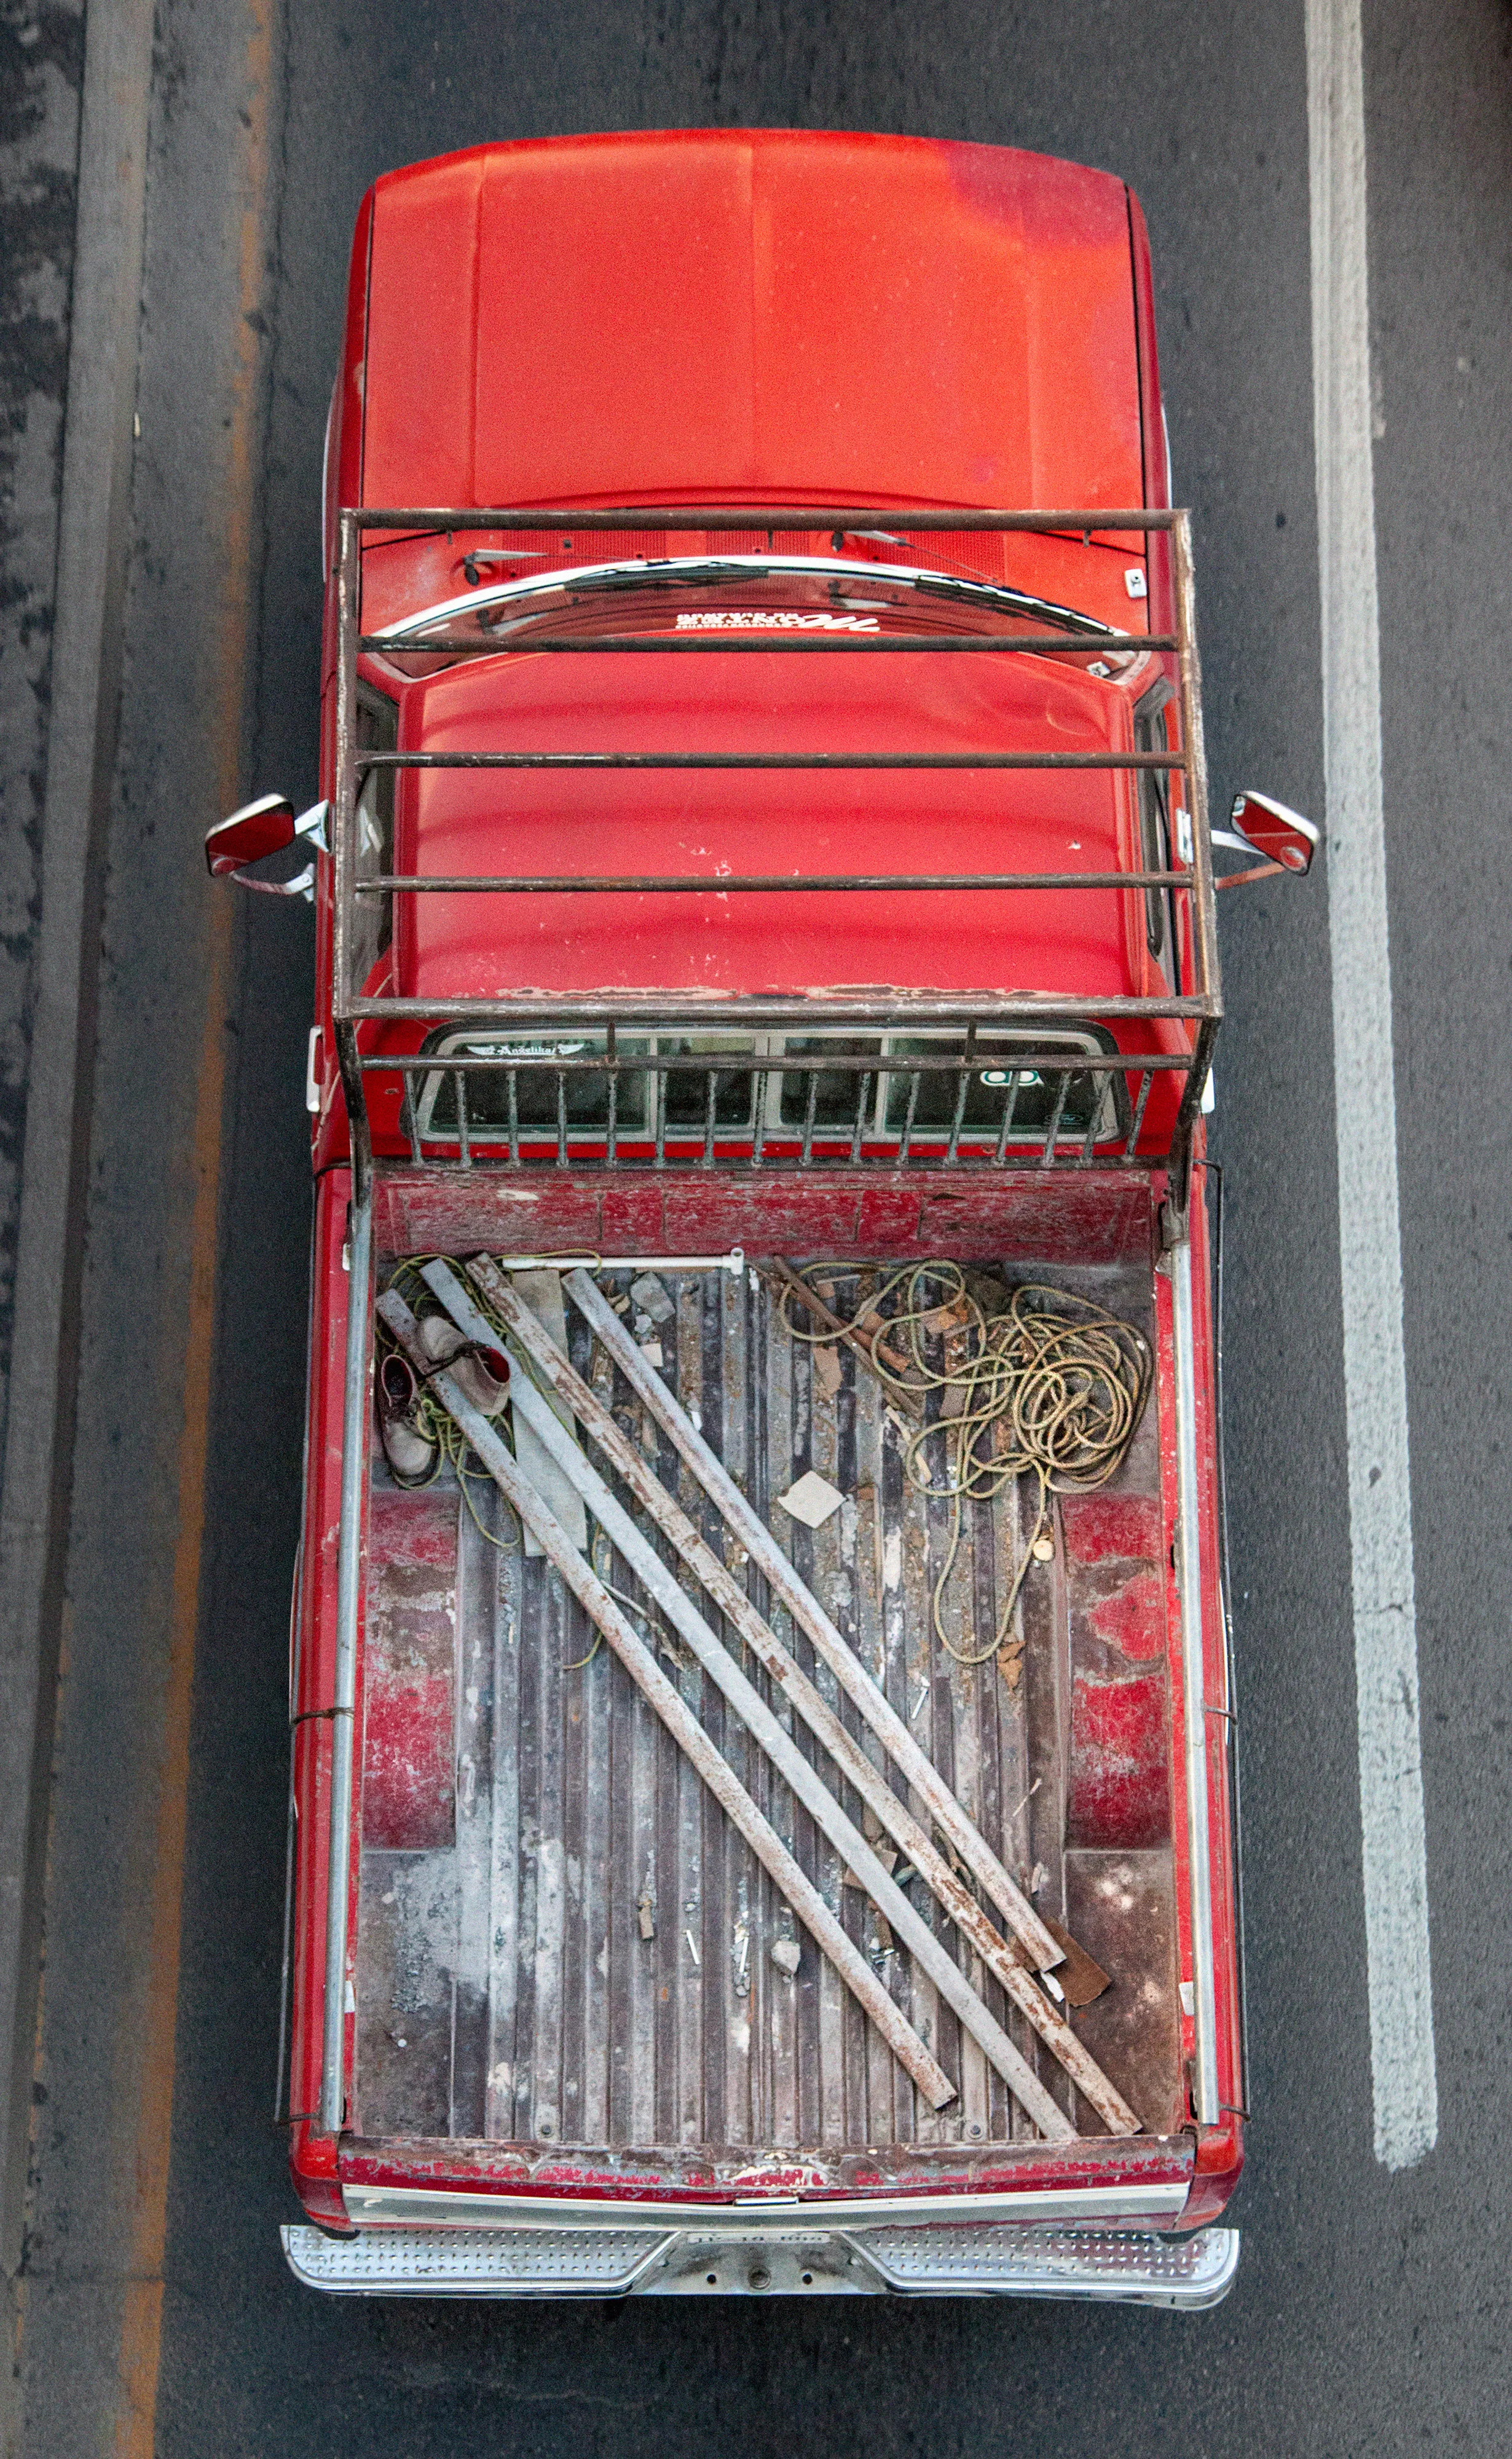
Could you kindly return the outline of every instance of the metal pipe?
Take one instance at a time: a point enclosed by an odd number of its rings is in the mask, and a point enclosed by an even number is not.
[[[472,1408],[452,1377],[435,1367],[417,1344],[415,1318],[392,1291],[380,1299],[378,1312],[415,1365],[424,1371],[482,1462],[611,1646],[636,1684],[858,2000],[930,2103],[936,2111],[958,2096],[956,2088],[881,1986],[871,1967],[744,1788],[586,1561],[521,1471],[494,1425]]]
[[[602,1051],[573,1058],[514,1052],[507,1054],[367,1054],[360,1062],[364,1072],[390,1070],[415,1074],[447,1074],[459,1069],[476,1073],[578,1073],[602,1075],[608,1071]],[[1017,1045],[1010,1051],[1016,1072],[1070,1067],[1073,1074],[1190,1070],[1191,1053],[1079,1052],[1068,1061],[1065,1048],[1041,1052],[1028,1045]],[[766,1072],[813,1078],[834,1073],[871,1074],[879,1067],[879,1055],[838,1051],[821,1058],[768,1056],[762,1062]],[[953,1072],[966,1063],[957,1053],[930,1058],[911,1054],[886,1055],[880,1061],[885,1073],[919,1076]],[[686,1053],[633,1055],[628,1064],[636,1073],[687,1073],[700,1062]],[[711,1074],[739,1074],[757,1062],[755,1052],[734,1052],[704,1063]],[[690,1123],[685,1133],[695,1136],[700,1130]]]
[[[1018,1950],[1006,1944],[919,1823],[793,1659],[727,1568],[617,1424],[609,1408],[577,1372],[534,1314],[509,1286],[492,1258],[484,1255],[467,1265],[470,1277],[673,1545],[933,1892],[1114,2133],[1136,2133],[1141,2124],[1033,1981]],[[494,1332],[444,1264],[425,1266],[424,1276],[468,1337],[487,1341]]]
[[[1071,2139],[1075,2130],[849,1817],[813,1764],[800,1751],[679,1583],[525,1373],[511,1381],[511,1408],[539,1439],[646,1590],[686,1644],[760,1748],[856,1878],[1031,2118],[1050,2139]],[[495,1336],[446,1264],[433,1263],[423,1268],[425,1280],[471,1338]],[[516,1300],[507,1314],[517,1338],[527,1311]]]
[[[738,1247],[719,1255],[649,1255],[601,1256],[595,1251],[577,1251],[570,1253],[503,1254],[496,1259],[506,1271],[545,1270],[567,1271],[578,1267],[598,1273],[627,1271],[667,1271],[677,1272],[724,1272],[738,1276],[745,1269],[745,1250]]]
[[[729,893],[949,891],[1015,893],[1049,889],[1075,891],[1145,889],[1162,886],[1190,891],[1193,883],[1187,872],[1116,872],[1059,874],[688,875],[380,875],[355,884],[355,893],[362,895],[403,893],[698,893],[724,895]]]
[[[358,1059],[357,1040],[350,1018],[350,938],[355,911],[351,899],[356,872],[357,719],[357,653],[355,636],[360,620],[362,566],[359,525],[349,514],[342,514],[339,551],[339,633],[336,679],[335,743],[335,788],[331,815],[333,864],[332,951],[334,1040],[347,1117],[354,1195],[360,1202],[368,1194],[371,1172],[371,1140]]]
[[[1005,531],[1156,532],[1171,529],[1182,515],[1167,508],[1102,508],[1034,511],[975,508],[915,509],[754,504],[742,506],[631,506],[617,508],[398,509],[365,507],[344,515],[363,530],[425,529],[447,532],[556,533],[568,523],[583,532],[698,527],[712,531],[837,529],[853,533],[885,525],[915,532],[983,533]]]
[[[357,652],[353,634],[358,619],[361,579],[361,549],[357,524],[350,514],[343,513],[340,525],[338,577],[341,639],[336,672],[335,742],[335,787],[331,821],[334,875],[333,928],[333,999],[337,1014],[343,1012],[349,991],[349,897],[355,871],[354,852],[357,734]]]
[[[806,1009],[795,1009],[790,996],[751,995],[734,1001],[716,995],[691,1013],[662,991],[595,992],[563,996],[554,1006],[544,1004],[539,992],[523,992],[514,998],[471,996],[426,999],[412,997],[351,997],[346,1018],[352,1022],[385,1019],[409,1021],[441,1015],[450,1023],[487,1020],[506,1030],[583,1030],[612,1021],[628,1031],[643,1026],[663,1031],[684,1022],[694,1031],[786,1028],[802,1032],[850,1024],[905,1034],[977,1016],[987,1029],[1028,1022],[1053,1029],[1086,1019],[1090,1020],[1203,1019],[1212,1011],[1205,998],[1174,995],[1157,998],[1113,996],[1069,1009],[1063,995],[965,992],[944,997],[884,988],[872,994],[814,998]],[[1124,1054],[1129,1069],[1145,1063],[1144,1054]],[[1078,1063],[1096,1064],[1095,1054],[1078,1054]],[[634,1059],[627,1065],[654,1064]]]
[[[1183,770],[1188,765],[1183,751],[1166,750],[1112,752],[892,753],[556,752],[552,751],[437,752],[362,752],[357,765],[367,769],[630,770],[799,771],[1023,770],[1027,771]]]
[[[1186,1792],[1194,2024],[1193,2103],[1198,2123],[1217,2125],[1220,2115],[1217,2071],[1216,1996],[1212,1923],[1208,1728],[1200,1538],[1191,1248],[1188,1234],[1170,1250],[1168,1260],[1172,1297],[1178,1500],[1176,1554],[1181,1617],[1185,1776]]]
[[[928,1809],[930,1815],[1027,1946],[1036,1969],[1047,1970],[1063,1961],[1063,1950],[976,1829],[906,1726],[803,1581],[721,1462],[640,1351],[588,1276],[579,1271],[568,1275],[563,1286],[740,1539],[779,1598],[810,1640]]]
[[[1005,636],[972,634],[763,634],[728,633],[619,635],[574,637],[542,636],[515,629],[496,640],[458,641],[406,633],[361,636],[358,646],[364,653],[400,655],[441,655],[451,659],[493,657],[509,654],[652,654],[918,653],[1078,654],[1101,658],[1108,654],[1171,652],[1180,647],[1178,635],[1060,634]]]
[[[1222,1014],[1220,969],[1208,805],[1207,772],[1200,663],[1196,634],[1195,589],[1189,513],[1183,512],[1176,516],[1172,544],[1181,644],[1179,661],[1183,739],[1191,809],[1193,869],[1197,891],[1193,913],[1199,969],[1199,988],[1213,1003],[1213,1014]],[[1200,1084],[1193,1098],[1200,1098]]]
[[[345,2117],[345,2025],[352,1824],[357,1648],[362,1601],[369,1400],[369,1309],[372,1252],[371,1191],[352,1207],[350,1215],[343,1452],[333,1703],[330,1714],[332,1745],[321,2103],[321,2127],[326,2133],[340,2133]]]

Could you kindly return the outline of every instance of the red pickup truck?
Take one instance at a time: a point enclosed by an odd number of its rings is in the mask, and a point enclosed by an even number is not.
[[[1202,1121],[1220,1002],[1211,843],[1305,871],[1309,824],[1256,794],[1208,830],[1187,515],[1172,509],[1144,217],[1118,179],[1020,152],[890,137],[699,131],[487,146],[381,178],[360,209],[326,469],[322,787],[312,812],[269,794],[210,831],[210,869],[315,899],[320,953],[308,1082],[316,1198],[304,1536],[294,1599],[286,2069],[293,2177],[308,2219],[283,2232],[296,2275],[335,2292],[474,2294],[1013,2292],[1213,2304],[1233,2277],[1245,2099],[1230,1690],[1222,1566],[1213,1197]],[[254,880],[248,866],[303,844],[298,878]]]

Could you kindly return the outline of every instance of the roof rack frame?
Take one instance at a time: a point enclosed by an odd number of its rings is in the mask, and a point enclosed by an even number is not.
[[[760,503],[737,506],[343,509],[339,515],[334,852],[333,1018],[358,1194],[370,1181],[374,1158],[365,1079],[389,1063],[408,1082],[417,1054],[387,1061],[359,1051],[359,1028],[383,1021],[490,1025],[514,1030],[595,1026],[716,1032],[861,1024],[896,1032],[958,1025],[968,1050],[976,1032],[1001,1027],[1176,1018],[1194,1027],[1185,1085],[1166,1154],[1141,1158],[1167,1173],[1166,1206],[1176,1219],[1186,1212],[1194,1134],[1222,1009],[1188,512],[1181,509],[1100,507],[1052,511],[867,508]],[[532,638],[529,648],[586,654],[675,649],[862,655],[906,648],[939,653],[1060,654],[1115,647],[1175,654],[1182,743],[1167,753],[777,754],[767,753],[370,753],[357,745],[358,662],[364,654],[423,655],[432,643],[362,630],[362,556],[365,534],[651,530],[723,532],[830,530],[836,537],[882,526],[913,533],[1057,533],[1109,540],[1134,533],[1170,536],[1177,630],[1166,635],[1119,634],[1088,621],[1088,632],[989,638],[977,634],[649,637]],[[356,877],[356,809],[367,772],[409,767],[622,769],[1158,769],[1183,777],[1191,829],[1190,865],[1166,871],[1011,874],[562,877]],[[359,897],[427,893],[706,893],[934,892],[1082,891],[1138,894],[1157,887],[1187,899],[1193,980],[1189,993],[1082,1002],[1045,996],[859,994],[820,999],[739,998],[718,1002],[642,993],[441,1000],[364,997],[350,977]],[[1142,1121],[1153,1075],[1130,1053],[1129,1076],[1144,1076],[1137,1112]],[[446,644],[446,655],[508,654],[503,644]],[[1004,1166],[1007,1127],[988,1164]],[[464,1131],[459,1166],[474,1166]],[[979,1161],[952,1151],[956,1166]]]

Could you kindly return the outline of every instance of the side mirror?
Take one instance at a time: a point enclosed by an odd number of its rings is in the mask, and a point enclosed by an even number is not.
[[[1224,887],[1280,869],[1300,875],[1308,872],[1320,840],[1318,829],[1307,818],[1274,799],[1250,789],[1236,796],[1230,809],[1230,829],[1211,831],[1213,845],[1260,857],[1262,870],[1232,874],[1217,883]]]
[[[287,796],[273,792],[243,806],[206,832],[205,856],[211,876],[235,876],[242,886],[279,895],[313,896],[314,865],[288,881],[265,882],[242,877],[247,867],[286,849],[299,838],[327,851],[325,825],[329,806],[325,800],[297,817]]]
[[[286,796],[272,792],[245,805],[208,830],[204,841],[207,866],[212,876],[231,875],[252,863],[286,849],[295,839],[296,822],[293,805]]]

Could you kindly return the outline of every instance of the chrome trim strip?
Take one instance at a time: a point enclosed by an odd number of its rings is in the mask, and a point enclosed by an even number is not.
[[[1192,1943],[1195,2047],[1193,2106],[1199,2123],[1212,2125],[1219,2121],[1216,2031],[1216,1989],[1213,1948],[1210,1854],[1210,1818],[1198,1485],[1191,1249],[1189,1235],[1171,1251],[1178,1487],[1177,1567],[1181,1605],[1182,1668]]]
[[[286,2226],[280,2232],[289,2268],[303,2284],[335,2294],[556,2298],[646,2295],[1010,2295],[1128,2302],[1191,2311],[1213,2307],[1227,2295],[1238,2268],[1239,2232],[1212,2227],[1183,2238],[1108,2230],[980,2224],[847,2234],[792,2230],[775,2237],[711,2238],[695,2231],[559,2232],[405,2230],[338,2240],[309,2226]]]
[[[352,1815],[357,1641],[362,1587],[362,1525],[367,1460],[372,1222],[370,1192],[352,1207],[349,1218],[349,1269],[334,1693],[332,1707],[332,1761],[327,1884],[327,1913],[320,2122],[323,2133],[339,2133],[345,2115],[345,2027],[350,1848]]]
[[[724,582],[741,585],[766,578],[817,579],[828,590],[837,581],[916,589],[988,612],[1021,617],[1040,616],[1086,637],[1090,651],[1114,628],[1099,619],[1006,585],[922,566],[892,565],[834,557],[767,555],[616,559],[590,565],[554,566],[548,572],[475,588],[402,619],[388,627],[385,637],[392,641],[487,608],[517,603],[523,610],[521,622],[533,620],[532,599],[619,589],[627,581],[643,580],[647,595],[676,587],[713,589]],[[418,642],[412,651],[390,654],[446,654],[448,642]],[[498,626],[501,652],[513,645],[518,625]],[[876,611],[896,611],[895,604]]]
[[[668,2226],[710,2236],[746,2236],[799,2228],[824,2232],[938,2222],[1010,2221],[1082,2224],[1173,2221],[1186,2203],[1191,2178],[1185,2176],[1160,2183],[976,2194],[931,2194],[805,2203],[799,2196],[759,2196],[733,2205],[653,2204],[624,2200],[556,2200],[547,2206],[541,2196],[457,2193],[396,2186],[375,2187],[344,2180],[345,2204],[353,2222],[548,2230]]]

